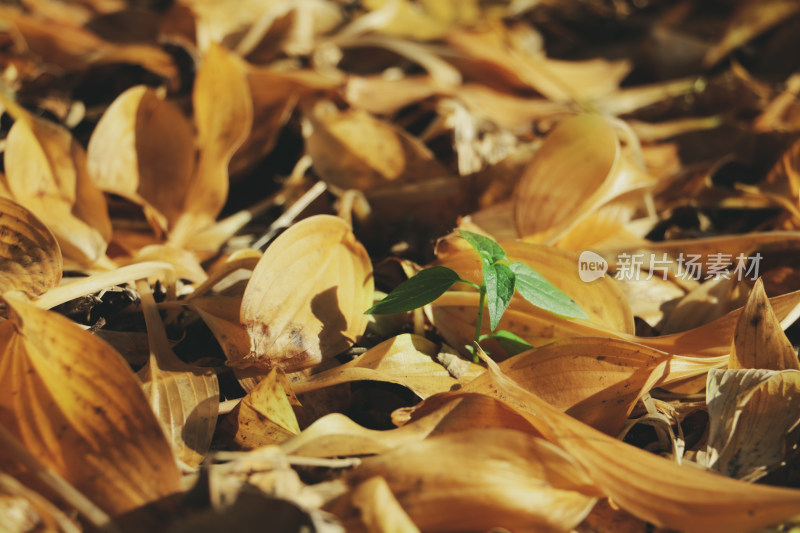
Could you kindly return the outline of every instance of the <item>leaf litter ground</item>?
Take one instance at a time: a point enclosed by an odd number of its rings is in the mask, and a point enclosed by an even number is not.
[[[28,0],[0,5],[2,173],[0,177],[0,295],[0,531],[491,531],[785,531],[800,518],[800,366],[798,359],[800,212],[800,64],[800,4],[786,0],[719,2],[368,0],[249,0],[232,6],[195,0],[153,3],[98,0],[64,3]],[[402,310],[385,296],[404,282]]]

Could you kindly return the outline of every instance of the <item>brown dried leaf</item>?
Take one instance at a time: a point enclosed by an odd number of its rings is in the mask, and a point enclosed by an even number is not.
[[[58,285],[62,274],[62,259],[59,246],[51,231],[29,211],[11,200],[0,197],[0,233],[3,237],[0,247],[0,293],[15,289],[23,292],[29,297],[35,297]]]
[[[10,319],[0,325],[0,391],[0,423],[11,432],[43,463],[58,473],[105,511],[115,516],[180,491],[180,477],[173,455],[159,425],[127,363],[109,346],[61,315],[36,308],[23,298],[6,293],[5,298],[10,310]],[[24,476],[11,458],[1,452],[4,471]]]
[[[112,230],[105,199],[89,178],[84,150],[73,138],[68,131],[60,126],[29,114],[15,105],[12,110],[16,120],[7,137],[5,155],[6,183],[14,200],[34,213],[55,235],[65,256],[86,265],[92,264],[104,255]]]
[[[352,361],[317,374],[301,377],[293,383],[294,391],[299,393],[348,382],[363,380],[396,383],[407,387],[423,399],[440,392],[446,392],[462,385],[483,372],[483,368],[478,365],[464,361],[468,368],[465,374],[459,379],[450,374],[444,366],[436,360],[438,351],[436,345],[421,336],[410,334],[403,334],[391,338],[370,349]]]
[[[205,53],[196,78],[193,93],[193,104],[198,146],[200,151],[195,173],[183,199],[183,213],[176,223],[171,238],[178,243],[182,242],[194,233],[212,224],[226,201],[229,188],[228,166],[234,154],[250,133],[253,122],[253,104],[247,80],[247,69],[243,59],[219,44],[212,44]]]
[[[713,66],[735,49],[773,27],[785,21],[800,11],[800,4],[791,0],[747,0],[736,4],[736,10],[721,41],[707,51],[703,62],[706,67]]]
[[[241,323],[246,326],[251,339],[250,352],[244,359],[230,362],[235,366],[244,367],[255,365],[265,369],[278,366],[286,372],[292,372],[313,366],[349,348],[365,330],[368,320],[364,312],[372,303],[374,286],[371,262],[365,249],[355,238],[349,225],[339,218],[328,215],[315,215],[295,224],[278,237],[268,248],[256,267],[244,293],[240,316]]]
[[[595,503],[598,493],[584,471],[564,452],[544,439],[508,429],[493,428],[466,431],[433,437],[365,460],[345,479],[354,486],[377,476],[384,478],[404,509],[415,524],[423,531],[485,531],[495,528],[514,530],[553,532],[568,532],[587,515]]]
[[[147,365],[138,372],[148,401],[162,425],[178,459],[190,466],[197,466],[205,457],[210,447],[217,420],[219,405],[219,387],[216,375],[212,371],[184,363],[172,352],[148,282],[139,280],[136,284],[141,300],[150,344],[150,358]]]
[[[800,363],[791,343],[784,333],[780,323],[764,291],[763,282],[759,279],[752,289],[737,324],[728,365],[729,369],[748,368],[782,370],[787,369],[800,370]]]
[[[177,77],[177,69],[171,56],[160,48],[148,45],[138,44],[118,45],[104,40],[80,25],[67,23],[63,20],[56,21],[33,14],[29,14],[12,7],[0,7],[0,18],[13,24],[23,37],[27,46],[37,58],[41,58],[54,69],[73,71],[80,71],[93,64],[128,63],[141,66],[170,80]]]
[[[521,353],[501,363],[500,368],[519,385],[575,418],[609,435],[616,435],[622,428],[630,412],[643,393],[648,392],[662,376],[668,355],[644,346],[617,339],[587,337],[560,340],[542,347]],[[496,394],[491,378],[487,373],[467,385],[464,390],[492,395]]]
[[[136,86],[124,92],[109,106],[94,130],[88,146],[88,168],[93,181],[103,191],[119,195],[143,206],[145,214],[157,232],[165,232],[175,224],[184,207],[180,200],[186,197],[194,170],[196,154],[194,132],[190,122],[176,105],[166,100],[155,90],[142,86]]]
[[[394,449],[402,449],[410,443],[422,440],[429,436],[495,427],[510,429],[535,435],[539,434],[524,417],[502,402],[483,394],[464,392],[448,392],[433,396],[413,409],[396,411],[393,416],[394,422],[403,426],[390,430],[375,430],[364,428],[342,414],[336,413],[327,415],[317,420],[295,437],[283,443],[281,447],[286,453],[318,457],[328,457],[384,453]]]
[[[251,449],[271,444],[278,444],[299,433],[300,428],[291,403],[287,395],[292,389],[279,369],[273,369],[264,379],[260,381],[220,423],[219,434],[228,435],[233,444],[242,449]]]
[[[800,490],[755,485],[734,480],[686,466],[680,466],[668,460],[610,437],[563,413],[534,394],[525,390],[504,374],[494,362],[485,357],[494,381],[499,390],[517,405],[526,406],[522,414],[553,443],[569,454],[588,474],[593,483],[618,506],[632,514],[657,526],[689,532],[722,533],[732,531],[750,531],[786,520],[800,513]]]
[[[368,194],[370,190],[405,181],[419,181],[446,176],[449,172],[434,157],[432,153],[422,142],[389,123],[376,118],[361,109],[340,111],[331,103],[324,102],[315,106],[307,116],[307,125],[304,129],[307,153],[311,156],[315,171],[328,183],[344,189],[358,189]]]
[[[351,490],[351,504],[358,512],[358,519],[370,533],[388,533],[392,532],[419,533],[419,530],[402,507],[384,478],[376,476],[360,483]]]
[[[698,462],[728,476],[753,482],[786,464],[794,450],[800,424],[800,372],[793,370],[778,371],[762,369],[715,370],[709,371],[706,396],[710,422],[707,450],[698,454]]]
[[[547,137],[522,175],[516,190],[515,215],[517,230],[522,237],[533,240],[551,242],[559,239],[578,222],[612,199],[626,192],[652,184],[653,180],[623,153],[617,134],[609,123],[602,117],[593,115],[578,115],[561,121]]]

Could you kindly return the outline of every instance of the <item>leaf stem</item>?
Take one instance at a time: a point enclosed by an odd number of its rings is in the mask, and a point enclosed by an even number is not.
[[[476,328],[474,336],[474,343],[477,344],[479,343],[481,331],[483,316],[484,309],[486,297],[486,285],[482,284],[479,288],[479,297],[478,312]],[[476,353],[473,354],[473,360],[475,363],[479,363],[480,359]]]

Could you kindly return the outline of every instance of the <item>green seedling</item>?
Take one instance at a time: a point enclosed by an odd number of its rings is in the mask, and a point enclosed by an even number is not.
[[[366,314],[390,314],[410,311],[431,303],[456,283],[463,283],[471,286],[479,291],[479,303],[474,342],[479,343],[489,338],[496,339],[507,352],[514,354],[531,348],[530,344],[509,331],[496,329],[515,291],[533,305],[562,317],[588,319],[587,315],[576,302],[528,266],[520,262],[509,262],[503,248],[491,238],[463,230],[457,230],[460,236],[468,242],[479,254],[482,266],[482,281],[480,285],[462,278],[452,269],[442,266],[435,266],[425,269],[401,284],[381,301],[367,310]],[[491,334],[481,335],[484,307],[488,308]]]

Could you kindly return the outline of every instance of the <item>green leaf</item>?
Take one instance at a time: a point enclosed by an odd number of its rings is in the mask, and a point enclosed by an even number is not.
[[[506,258],[506,254],[502,247],[489,237],[463,230],[457,229],[458,234],[463,238],[479,253],[482,258],[490,264],[493,264]]]
[[[428,304],[440,296],[456,282],[463,281],[454,270],[441,266],[434,266],[423,270],[397,287],[381,301],[366,310],[364,314],[389,314],[410,311]]]
[[[515,275],[508,265],[502,263],[498,263],[490,265],[484,263],[483,272],[483,277],[486,288],[487,300],[490,322],[490,328],[493,332],[509,304],[514,293],[515,283]]]
[[[516,355],[522,352],[533,348],[533,346],[523,339],[511,332],[506,330],[499,330],[490,334],[481,335],[479,339],[481,342],[487,339],[496,339],[506,353],[510,356]]]
[[[518,262],[510,263],[510,268],[516,276],[516,287],[523,298],[532,304],[542,309],[564,317],[585,319],[589,318],[583,309],[573,300],[559,289],[553,285],[537,272],[525,264]]]

